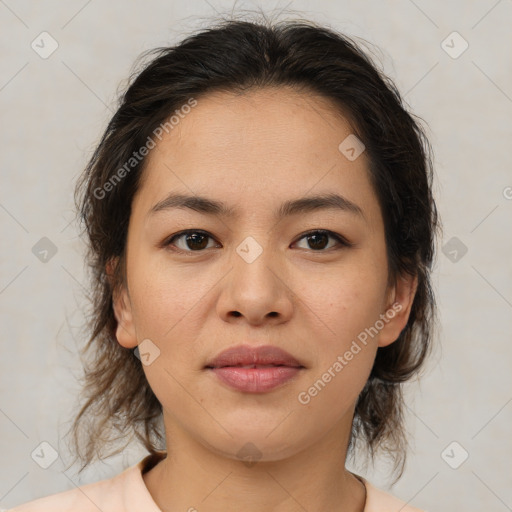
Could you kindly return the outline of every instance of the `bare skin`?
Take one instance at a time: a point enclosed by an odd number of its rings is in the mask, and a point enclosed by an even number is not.
[[[246,512],[363,511],[365,499],[364,485],[344,467],[356,399],[367,380],[378,348],[394,342],[407,323],[417,284],[416,279],[400,278],[389,288],[383,218],[368,176],[368,161],[365,153],[350,162],[337,147],[354,130],[328,100],[285,88],[252,90],[242,95],[219,93],[206,95],[150,153],[144,179],[132,205],[127,244],[127,285],[114,295],[118,343],[132,349],[148,338],[161,353],[144,371],[151,387],[163,407],[168,456],[142,477],[156,504],[164,511]],[[228,387],[203,366],[223,349],[241,344],[279,346],[301,361],[304,367],[292,380],[266,393],[245,393]],[[364,215],[330,207],[278,218],[273,215],[284,201],[325,193],[337,193],[358,205]],[[183,208],[147,213],[171,192],[210,198],[236,210],[238,216],[217,216]],[[377,333],[332,377],[333,363],[347,352],[358,335],[392,309],[393,304],[400,306]],[[330,368],[332,379],[305,404],[297,399]],[[250,263],[236,249],[251,236],[263,252]],[[208,233],[201,249],[184,235],[166,246],[172,235],[187,229]],[[331,236],[315,241],[306,235],[323,228],[347,239],[353,246],[344,246]],[[254,451],[255,465],[242,462],[239,452],[245,446]]]

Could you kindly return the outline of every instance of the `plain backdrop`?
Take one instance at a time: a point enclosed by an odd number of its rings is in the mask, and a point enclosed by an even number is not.
[[[268,12],[286,9],[372,43],[384,71],[395,81],[409,108],[424,120],[435,152],[435,193],[444,228],[433,275],[441,319],[436,350],[420,382],[406,385],[407,423],[412,444],[404,477],[391,489],[385,460],[361,474],[414,506],[434,512],[512,511],[512,270],[511,266],[512,235],[512,0],[428,1],[419,0],[315,1],[296,0],[289,2],[238,2],[235,10],[261,8]],[[114,109],[117,92],[127,78],[138,55],[146,49],[173,43],[205,25],[207,18],[231,11],[232,1],[209,0],[147,1],[5,1],[0,2],[1,69],[0,74],[1,139],[0,204],[1,251],[0,262],[1,353],[0,366],[0,507],[9,508],[20,503],[114,475],[142,458],[146,451],[135,445],[119,456],[95,465],[78,478],[74,467],[65,472],[69,458],[64,438],[79,389],[80,362],[77,352],[84,309],[81,286],[85,286],[84,247],[74,222],[72,195],[75,182]],[[48,443],[59,456],[46,470],[41,467],[36,454],[50,450]]]

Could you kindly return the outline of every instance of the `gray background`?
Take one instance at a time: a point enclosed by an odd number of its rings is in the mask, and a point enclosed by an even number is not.
[[[377,57],[398,86],[410,108],[428,123],[428,132],[435,150],[436,196],[445,229],[434,273],[441,324],[437,337],[438,347],[420,382],[406,385],[411,449],[404,477],[391,489],[384,460],[373,470],[362,471],[372,482],[420,508],[438,511],[512,511],[512,371],[512,272],[511,268],[512,188],[512,0],[411,1],[316,1],[315,5],[299,0],[289,2],[239,2],[236,9],[287,9],[378,45]],[[0,192],[0,221],[2,244],[0,271],[1,345],[0,376],[0,509],[112,476],[139,460],[146,452],[135,446],[117,457],[93,466],[79,479],[74,468],[64,472],[69,458],[64,438],[79,388],[80,363],[76,348],[85,309],[82,296],[84,280],[83,245],[77,235],[72,202],[73,185],[112,113],[118,87],[128,76],[136,57],[145,49],[176,42],[217,13],[231,11],[232,2],[205,0],[132,2],[87,0],[33,2],[9,0],[0,2],[1,43],[0,99],[2,122]],[[60,457],[46,470],[30,457],[43,441],[54,447]],[[44,60],[30,45],[45,30],[59,43],[56,51]],[[36,257],[39,240],[46,236],[58,250],[46,263]],[[463,41],[452,34],[456,30],[470,46],[459,56]],[[466,451],[470,455],[459,467]]]

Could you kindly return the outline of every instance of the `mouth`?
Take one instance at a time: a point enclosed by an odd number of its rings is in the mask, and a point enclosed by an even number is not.
[[[305,367],[289,353],[277,347],[267,346],[251,347],[247,345],[242,345],[225,350],[205,365],[204,369],[212,372],[222,383],[235,390],[248,393],[263,393],[279,387],[294,378]]]
[[[302,366],[298,366],[282,364],[260,364],[254,363],[256,364],[247,364],[243,365],[241,364],[231,365],[209,366],[204,367],[207,368],[213,369],[218,368],[224,368],[228,367],[239,368],[259,368],[282,367],[296,367],[298,368]]]

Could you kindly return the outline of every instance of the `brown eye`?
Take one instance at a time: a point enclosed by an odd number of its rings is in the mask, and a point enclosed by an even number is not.
[[[208,245],[208,240],[215,240],[212,236],[206,232],[199,230],[186,230],[174,235],[163,244],[164,247],[168,247],[177,252],[188,253],[201,252],[205,249],[213,247]],[[306,239],[308,247],[304,248],[317,252],[327,252],[328,249],[332,249],[337,247],[350,247],[353,245],[341,236],[331,231],[325,230],[315,230],[302,235],[299,240]],[[338,244],[333,244],[329,247],[329,239],[335,240]]]
[[[352,245],[342,237],[330,231],[326,230],[316,230],[305,234],[298,240],[307,239],[308,248],[314,251],[318,252],[322,252],[328,245],[328,241],[330,238],[336,240],[339,245],[348,247]],[[332,248],[332,246],[327,248]]]
[[[179,252],[199,252],[208,247],[208,239],[213,239],[208,233],[196,230],[188,230],[176,234],[169,239],[164,245],[167,246],[175,246]],[[175,241],[179,240],[183,238],[183,243],[181,246],[175,245]]]

